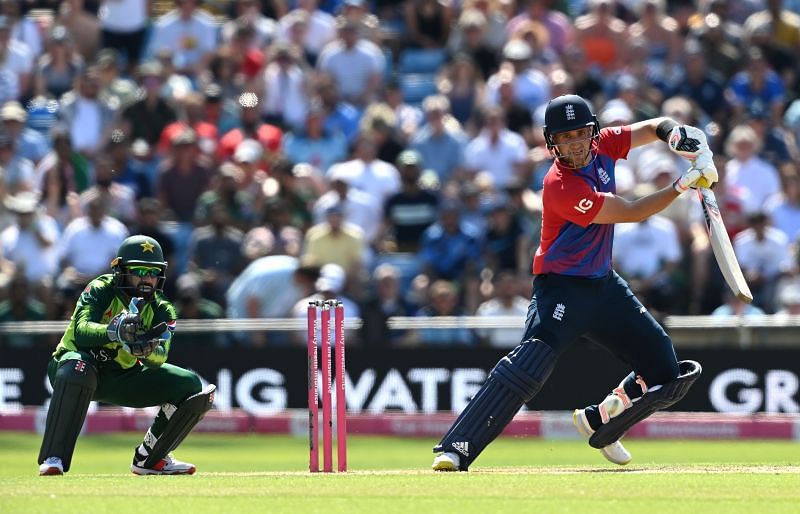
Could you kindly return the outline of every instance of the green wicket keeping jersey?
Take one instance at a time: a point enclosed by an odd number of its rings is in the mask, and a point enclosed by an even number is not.
[[[68,327],[54,353],[56,357],[67,351],[87,351],[92,354],[98,364],[113,363],[124,369],[134,366],[138,359],[125,350],[120,342],[111,342],[107,333],[107,325],[113,317],[128,307],[124,296],[115,289],[113,274],[103,274],[89,283],[79,297]],[[144,331],[162,322],[168,323],[168,335],[162,336],[165,340],[152,354],[141,361],[146,365],[159,365],[166,361],[177,316],[174,307],[160,292],[156,292],[153,301],[147,303],[139,312]]]

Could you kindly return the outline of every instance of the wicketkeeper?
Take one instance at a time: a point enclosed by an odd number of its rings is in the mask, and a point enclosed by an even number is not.
[[[166,363],[177,316],[174,307],[162,294],[167,266],[160,244],[154,239],[140,234],[124,239],[111,266],[112,273],[99,276],[90,282],[81,294],[69,324],[48,366],[48,376],[53,388],[47,416],[45,431],[38,459],[40,475],[60,475],[69,470],[75,445],[91,400],[135,408],[161,406],[142,443],[135,448],[131,470],[138,475],[161,474],[193,474],[196,470],[194,465],[174,459],[169,453],[176,448],[213,405],[215,385],[203,386],[198,376],[191,371]]]

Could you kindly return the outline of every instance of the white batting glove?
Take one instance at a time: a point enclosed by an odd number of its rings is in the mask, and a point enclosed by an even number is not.
[[[673,128],[670,133],[668,140],[668,144],[671,150],[680,156],[685,158],[693,163],[697,159],[703,154],[707,154],[712,155],[705,135],[703,131],[695,127],[687,125],[680,125]],[[694,166],[701,169],[701,166]]]
[[[673,183],[673,187],[678,193],[682,193],[691,188],[701,187],[708,188],[718,181],[718,172],[713,165],[700,170],[692,166],[686,171]]]

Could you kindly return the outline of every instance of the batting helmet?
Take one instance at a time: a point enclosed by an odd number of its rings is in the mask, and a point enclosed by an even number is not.
[[[553,134],[569,131],[591,126],[593,129],[592,138],[599,137],[600,126],[596,116],[592,111],[587,101],[580,96],[571,94],[557,97],[551,100],[546,107],[543,131],[547,147],[552,150],[555,146],[552,138]]]
[[[166,277],[166,269],[168,265],[164,258],[163,251],[158,241],[151,237],[143,235],[136,235],[126,238],[119,247],[116,256],[111,263],[111,269],[114,274],[115,286],[130,296],[140,296],[149,301],[153,296],[153,291],[148,291],[147,286],[141,287],[141,285],[134,288],[126,278],[131,274],[131,267],[136,266],[150,267],[159,269],[158,279],[156,287],[156,291],[162,291]]]

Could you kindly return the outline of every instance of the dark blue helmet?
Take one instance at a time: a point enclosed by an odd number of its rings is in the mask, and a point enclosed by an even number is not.
[[[554,134],[591,126],[593,127],[593,138],[599,137],[600,126],[596,116],[592,111],[587,101],[578,95],[569,94],[556,97],[549,102],[546,108],[543,132],[548,149],[553,149],[554,145],[552,137]]]

